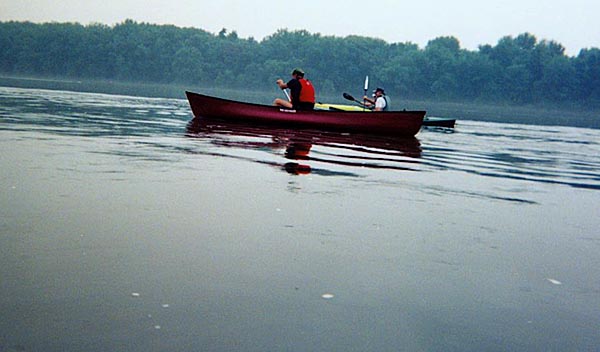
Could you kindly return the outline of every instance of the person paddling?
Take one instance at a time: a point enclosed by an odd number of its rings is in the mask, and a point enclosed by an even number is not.
[[[385,94],[384,88],[379,87],[375,89],[373,98],[368,98],[370,97],[364,96],[363,98],[365,102],[365,106],[368,108],[374,108],[374,111],[390,111],[390,106],[388,98]]]
[[[291,101],[278,98],[273,102],[273,105],[284,107],[289,109],[304,110],[313,110],[315,102],[315,90],[312,82],[304,78],[304,71],[298,68],[295,68],[292,73],[292,78],[289,82],[285,83],[282,79],[278,79],[276,82],[280,89],[290,89],[290,99]]]

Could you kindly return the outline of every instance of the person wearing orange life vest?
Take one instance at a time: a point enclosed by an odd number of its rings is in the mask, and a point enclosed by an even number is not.
[[[292,78],[289,82],[285,83],[282,79],[278,79],[276,82],[279,87],[283,90],[289,88],[290,90],[290,101],[278,98],[273,102],[274,105],[297,110],[313,110],[315,102],[315,90],[312,82],[304,78],[304,73],[301,69],[297,68],[292,71]]]

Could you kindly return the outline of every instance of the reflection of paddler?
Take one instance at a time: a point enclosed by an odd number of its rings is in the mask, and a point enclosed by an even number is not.
[[[309,160],[309,154],[312,144],[308,143],[292,143],[286,147],[285,157],[289,159],[304,160]]]
[[[288,173],[296,175],[306,174],[310,174],[312,168],[308,165],[290,162],[285,164],[284,163],[284,168]]]

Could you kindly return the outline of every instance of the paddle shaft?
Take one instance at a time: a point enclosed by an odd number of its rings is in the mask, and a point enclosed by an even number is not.
[[[363,98],[363,111],[366,107],[366,96],[368,90],[369,80],[368,74],[365,79],[364,88],[364,96],[365,98]]]

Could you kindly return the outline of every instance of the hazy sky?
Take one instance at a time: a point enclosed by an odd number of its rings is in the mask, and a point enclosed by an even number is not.
[[[0,0],[0,21],[15,20],[26,20],[36,22],[79,22],[83,24],[96,23],[115,24],[129,18],[137,21],[199,28],[215,33],[224,28],[235,31],[243,38],[252,37],[259,40],[285,27],[290,30],[305,29],[312,33],[341,36],[353,34],[380,38],[390,42],[412,42],[424,47],[428,41],[439,36],[451,35],[459,39],[463,48],[474,50],[480,44],[496,44],[500,37],[528,32],[540,39],[554,40],[562,44],[570,56],[577,55],[581,48],[600,47],[600,0],[445,0],[414,0],[408,1],[394,0],[365,1],[347,0],[313,0],[293,1],[271,0],[73,0]]]

